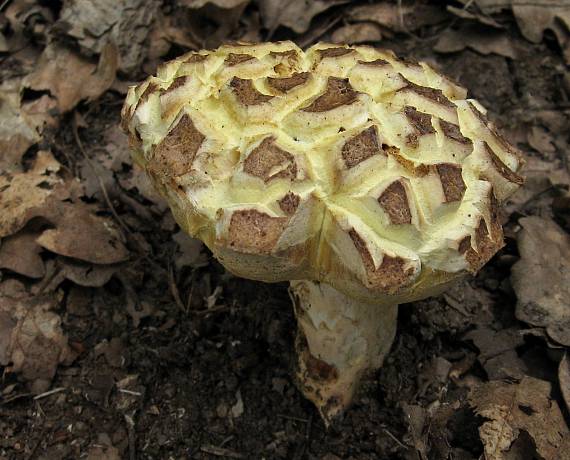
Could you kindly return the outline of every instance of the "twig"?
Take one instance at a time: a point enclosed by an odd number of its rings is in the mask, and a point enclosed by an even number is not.
[[[410,448],[404,444],[393,435],[388,429],[384,428],[382,428],[383,431],[403,449],[407,450]]]
[[[239,459],[244,458],[243,454],[225,448],[208,445],[200,447],[201,451],[215,456],[232,458]]]
[[[4,0],[0,6],[0,11],[2,11],[7,5],[10,1],[11,0]]]
[[[134,421],[132,417],[126,414],[125,413],[124,417],[127,427],[128,433],[129,455],[129,460],[136,460],[136,442],[134,426]]]
[[[59,387],[37,395],[32,399],[37,400],[39,400],[52,395],[55,394],[59,393],[66,390],[68,388],[63,387]]]
[[[177,305],[181,311],[185,312],[185,307],[182,301],[176,281],[174,275],[174,271],[171,265],[169,263],[168,275],[170,291]]]
[[[296,421],[304,423],[309,423],[310,420],[298,417],[290,416],[282,414],[277,414],[277,416],[284,419]]]
[[[228,305],[220,304],[222,305],[215,306],[211,308],[203,310],[191,310],[192,314],[196,315],[197,316],[205,316],[211,313],[217,313],[231,310],[231,307],[227,306]]]

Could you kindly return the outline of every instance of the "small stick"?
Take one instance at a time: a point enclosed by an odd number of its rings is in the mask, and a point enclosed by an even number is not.
[[[63,387],[59,387],[37,395],[32,399],[37,400],[42,399],[44,398],[52,395],[66,390],[68,388]]]

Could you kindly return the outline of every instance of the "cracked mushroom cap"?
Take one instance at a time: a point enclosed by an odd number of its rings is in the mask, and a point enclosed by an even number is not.
[[[392,52],[361,46],[315,45],[304,52],[291,42],[272,43],[227,45],[211,51],[186,54],[161,66],[155,76],[130,89],[122,113],[123,128],[127,131],[134,156],[167,199],[179,224],[190,234],[204,241],[223,265],[239,276],[270,282],[297,279],[324,281],[356,299],[379,303],[385,295],[398,302],[409,301],[436,293],[438,287],[460,274],[477,271],[504,243],[497,207],[522,184],[520,154],[498,134],[478,102],[466,98],[466,90],[423,63],[412,63],[397,58]]]

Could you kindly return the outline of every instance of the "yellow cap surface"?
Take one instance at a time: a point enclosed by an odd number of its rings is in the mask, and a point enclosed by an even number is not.
[[[375,302],[388,295],[404,301],[431,295],[438,286],[462,273],[478,270],[504,243],[497,212],[499,204],[522,184],[520,154],[495,132],[477,101],[466,99],[466,90],[423,63],[411,63],[397,58],[393,53],[372,48],[317,44],[304,52],[291,42],[272,43],[227,45],[214,50],[188,54],[161,66],[157,75],[130,89],[123,111],[123,127],[128,133],[134,157],[148,172],[169,202],[178,222],[190,234],[203,240],[228,270],[245,277],[269,282],[296,279],[323,281],[356,298]]]

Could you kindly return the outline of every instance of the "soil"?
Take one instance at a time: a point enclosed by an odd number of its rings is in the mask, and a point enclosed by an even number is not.
[[[507,244],[476,277],[463,280],[446,295],[400,307],[397,337],[383,368],[366,382],[345,418],[327,430],[313,407],[297,390],[292,379],[295,324],[286,285],[257,283],[231,276],[204,250],[204,265],[174,269],[176,245],[172,235],[178,231],[167,210],[149,220],[136,211],[149,200],[134,191],[111,202],[123,221],[136,230],[127,239],[134,256],[115,278],[101,288],[82,288],[66,280],[60,287],[65,299],[57,313],[63,317],[64,330],[78,356],[69,366],[60,366],[50,388],[55,392],[35,400],[13,373],[3,375],[1,389],[17,383],[19,390],[0,401],[0,458],[13,459],[121,458],[130,459],[215,459],[219,458],[321,460],[350,459],[479,459],[484,449],[477,431],[481,421],[466,401],[469,388],[461,377],[469,370],[470,379],[487,380],[489,371],[477,360],[479,350],[467,336],[477,322],[486,321],[496,330],[525,327],[514,318],[516,298],[509,282],[509,267],[518,256],[513,236],[519,214],[505,218]],[[536,45],[523,40],[514,26],[508,31],[520,54],[517,60],[468,50],[442,56],[432,51],[439,32],[434,30],[421,37],[401,34],[380,44],[406,57],[430,61],[470,90],[470,94],[490,109],[490,116],[528,155],[551,161],[532,149],[519,134],[543,110],[568,110],[556,107],[562,98],[561,79],[562,58],[552,39]],[[111,90],[98,100],[79,108],[88,130],[80,130],[86,151],[95,156],[108,128],[118,124],[123,95]],[[555,381],[557,361],[541,339],[526,336],[515,355],[535,374]],[[76,172],[81,154],[70,128],[71,116],[44,141],[63,165]],[[126,312],[133,295],[144,309],[138,316]],[[115,176],[126,178],[133,172],[126,165]],[[557,388],[554,397],[564,406]]]

